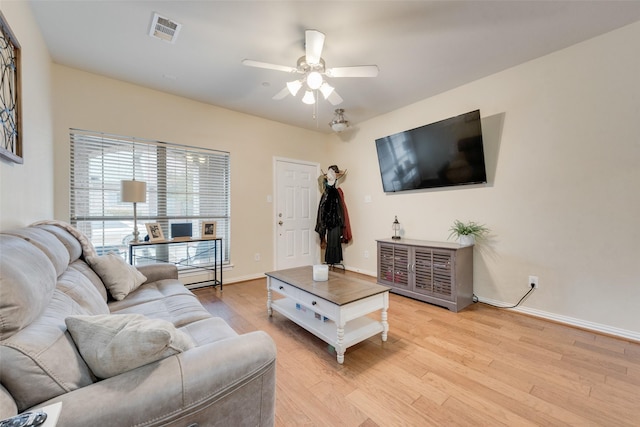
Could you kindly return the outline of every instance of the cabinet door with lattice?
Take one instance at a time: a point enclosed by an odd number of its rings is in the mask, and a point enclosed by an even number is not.
[[[409,289],[409,247],[390,245],[380,243],[378,250],[378,277],[380,282],[395,287],[405,289]]]
[[[426,248],[415,248],[414,261],[415,286],[414,289],[417,292],[453,301],[455,293],[453,288],[454,284],[453,259],[454,255],[452,251],[441,250]]]

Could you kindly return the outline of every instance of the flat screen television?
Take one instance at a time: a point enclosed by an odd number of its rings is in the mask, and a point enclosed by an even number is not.
[[[391,192],[486,183],[486,175],[480,114],[479,109],[461,115],[381,138],[375,140],[384,192]]]

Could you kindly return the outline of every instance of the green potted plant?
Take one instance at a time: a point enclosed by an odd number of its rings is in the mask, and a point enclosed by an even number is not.
[[[470,245],[474,244],[476,240],[480,240],[485,237],[490,231],[490,229],[484,225],[471,221],[464,223],[458,220],[455,220],[453,226],[449,229],[450,233],[449,238],[456,237],[461,245]]]

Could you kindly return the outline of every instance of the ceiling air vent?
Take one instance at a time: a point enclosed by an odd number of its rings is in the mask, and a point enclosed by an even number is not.
[[[182,26],[182,24],[177,23],[167,18],[161,16],[154,12],[154,14],[152,22],[149,33],[150,36],[156,38],[172,43],[174,43]]]

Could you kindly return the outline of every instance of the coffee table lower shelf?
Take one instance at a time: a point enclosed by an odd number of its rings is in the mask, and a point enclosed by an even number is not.
[[[339,352],[338,333],[338,328],[335,322],[330,319],[323,320],[315,317],[315,313],[310,308],[296,309],[296,302],[287,298],[283,298],[272,302],[271,308],[297,324],[332,346]],[[379,333],[384,332],[384,328],[381,322],[367,317],[360,317],[350,321],[345,324],[342,346],[345,349],[354,345]],[[342,361],[338,360],[339,363],[343,363],[343,356]]]

